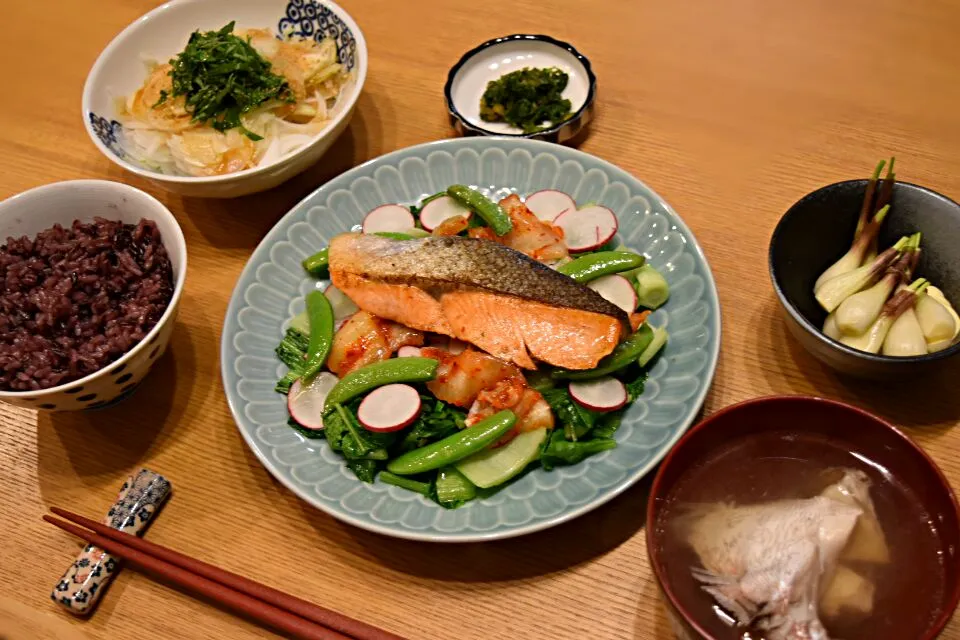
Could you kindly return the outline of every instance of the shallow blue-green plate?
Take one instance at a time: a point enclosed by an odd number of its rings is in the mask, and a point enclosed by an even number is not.
[[[302,499],[343,521],[381,534],[427,541],[460,542],[507,538],[541,530],[579,516],[615,497],[650,471],[692,423],[713,378],[719,349],[720,319],[717,291],[707,262],[691,231],[669,205],[643,183],[609,163],[571,148],[531,140],[484,138],[446,140],[403,149],[354,168],[316,190],[284,216],[258,246],[239,278],[226,315],[221,348],[222,377],[232,413],[246,442],[273,475]],[[550,187],[571,194],[580,205],[591,201],[607,206],[618,215],[620,240],[662,270],[671,287],[671,300],[651,316],[651,323],[668,327],[671,341],[652,370],[643,396],[631,406],[616,437],[619,446],[574,466],[530,472],[490,498],[474,501],[457,510],[446,510],[419,495],[378,482],[372,485],[360,482],[323,440],[307,440],[287,425],[286,398],[272,390],[285,369],[273,353],[291,317],[303,310],[303,297],[309,290],[328,286],[305,275],[299,261],[326,246],[330,238],[359,224],[366,212],[383,203],[411,203],[456,183],[468,184],[498,198],[512,192],[524,195]]]

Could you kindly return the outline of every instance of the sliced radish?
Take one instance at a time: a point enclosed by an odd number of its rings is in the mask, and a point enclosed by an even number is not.
[[[306,386],[300,378],[292,384],[288,394],[288,409],[290,414],[297,423],[307,429],[322,430],[324,426],[322,417],[324,406],[328,393],[339,381],[336,375],[329,372],[319,372]]]
[[[638,300],[635,289],[628,279],[618,274],[602,276],[588,283],[587,287],[594,290],[607,300],[628,313],[632,313],[637,308]]]
[[[411,424],[416,419],[421,407],[421,401],[418,391],[409,385],[403,384],[390,384],[376,389],[366,396],[359,406],[357,416],[362,425],[368,430],[376,432],[388,432],[400,430]]]
[[[600,247],[614,237],[618,229],[618,224],[616,216],[610,209],[600,206],[590,206],[580,210],[567,210],[554,220],[554,224],[563,230],[565,242],[569,251],[574,253],[592,250]]]
[[[369,234],[379,232],[391,232],[402,233],[416,226],[413,216],[409,210],[402,206],[394,204],[389,204],[377,207],[368,213],[363,220],[362,229],[363,233]]]
[[[576,210],[576,204],[572,197],[560,191],[552,190],[541,190],[526,197],[525,204],[528,209],[534,213],[539,219],[551,222],[555,220],[559,215],[569,210]]]
[[[460,354],[467,348],[468,344],[460,340],[453,338],[451,338],[449,342],[448,349],[451,354],[456,355]]]
[[[614,377],[603,377],[591,380],[570,382],[569,391],[574,401],[586,408],[594,411],[603,412],[613,411],[622,407],[627,403],[628,397],[625,385]]]
[[[419,216],[420,222],[424,229],[431,231],[448,219],[456,216],[465,217],[470,216],[470,210],[449,196],[444,195],[432,200],[425,205],[420,212]]]
[[[406,345],[399,348],[397,352],[397,357],[421,357],[421,351],[419,347],[408,345]]]

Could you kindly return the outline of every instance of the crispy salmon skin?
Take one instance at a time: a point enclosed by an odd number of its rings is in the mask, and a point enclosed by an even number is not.
[[[529,369],[535,368],[534,359],[570,369],[591,369],[631,330],[628,316],[594,291],[513,249],[494,242],[456,236],[397,241],[377,236],[351,233],[334,237],[329,246],[331,281],[365,311],[419,330],[445,334],[470,342],[493,355]]]

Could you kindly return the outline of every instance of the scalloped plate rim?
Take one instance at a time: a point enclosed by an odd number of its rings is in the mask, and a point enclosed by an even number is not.
[[[526,148],[534,157],[539,151],[552,152],[559,146],[545,141],[497,136],[437,140],[401,148],[366,161],[335,176],[304,197],[279,218],[253,250],[237,279],[225,315],[221,337],[221,379],[228,405],[236,426],[246,444],[271,476],[300,499],[336,519],[361,529],[389,537],[418,541],[450,543],[483,542],[517,537],[545,530],[577,518],[607,503],[622,494],[653,470],[691,426],[701,409],[715,377],[722,334],[722,321],[717,287],[709,262],[691,229],[668,203],[644,182],[613,163],[575,148],[559,147],[576,155],[583,155],[598,163],[608,172],[621,175],[622,183],[635,182],[653,197],[692,242],[687,245],[701,260],[708,293],[712,294],[714,312],[710,328],[715,337],[710,340],[704,382],[694,397],[685,402],[692,408],[674,435],[658,446],[658,450],[644,466],[632,472],[628,470],[626,476],[604,492],[582,504],[567,508],[560,513],[535,522],[487,532],[471,531],[467,533],[426,531],[403,528],[401,523],[383,524],[367,521],[345,510],[335,510],[305,494],[303,488],[274,469],[274,462],[241,424],[247,422],[235,402],[236,394],[228,392],[226,357],[232,346],[228,342],[237,331],[228,331],[232,324],[239,328],[238,313],[245,303],[243,295],[237,295],[240,283],[246,281],[260,265],[254,265],[253,257],[265,244],[278,242],[286,228],[282,223],[349,173],[362,173],[364,169],[422,150],[426,156],[432,151],[454,146],[451,155],[456,155],[457,147],[474,148],[479,155],[487,147],[504,146],[506,153],[518,148]]]

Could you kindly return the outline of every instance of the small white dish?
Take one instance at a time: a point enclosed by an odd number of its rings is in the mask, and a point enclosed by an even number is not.
[[[347,126],[365,81],[368,55],[363,34],[348,13],[333,2],[312,0],[175,0],[162,5],[138,19],[117,35],[101,54],[87,77],[82,100],[82,114],[87,131],[97,148],[114,163],[171,191],[189,196],[226,198],[244,195],[272,188],[315,164]],[[116,117],[116,100],[131,94],[141,86],[148,72],[145,60],[168,60],[181,51],[193,31],[218,29],[234,20],[238,28],[269,28],[275,32],[319,39],[330,37],[336,40],[339,60],[353,73],[353,80],[345,86],[335,108],[333,120],[309,142],[272,162],[238,172],[208,177],[170,175],[146,168],[126,157],[123,148],[123,127]]]
[[[49,184],[31,189],[0,202],[0,238],[27,236],[32,237],[58,223],[67,228],[77,219],[89,223],[96,216],[133,225],[145,218],[153,221],[160,232],[162,242],[171,262],[174,284],[173,295],[163,315],[142,341],[113,362],[82,378],[50,388],[33,391],[0,391],[0,401],[24,408],[54,411],[71,411],[102,408],[117,403],[132,394],[155,363],[165,351],[170,340],[185,282],[187,266],[187,249],[182,231],[174,215],[154,197],[136,188],[117,182],[98,180],[74,180]]]
[[[596,81],[589,60],[569,44],[544,35],[517,34],[488,41],[466,53],[450,71],[445,88],[445,97],[452,124],[462,135],[494,135],[533,138],[556,142],[565,142],[579,133],[592,120]],[[536,68],[557,67],[568,74],[568,83],[562,95],[571,102],[572,117],[561,123],[557,123],[543,131],[526,134],[520,129],[503,122],[484,122],[480,116],[480,100],[489,82],[526,67]]]

